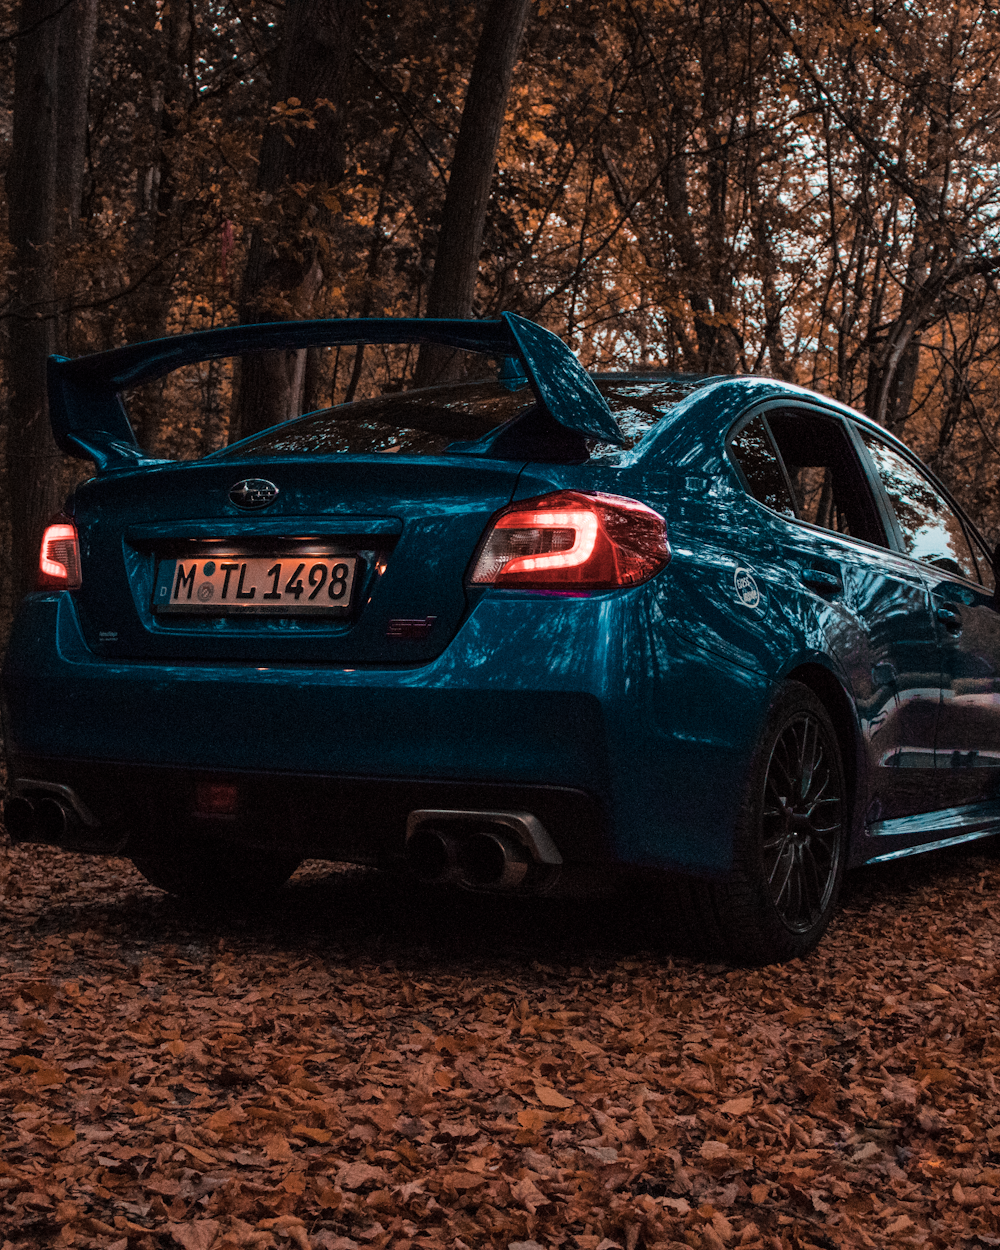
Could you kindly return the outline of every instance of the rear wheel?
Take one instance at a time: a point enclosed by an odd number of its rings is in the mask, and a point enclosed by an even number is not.
[[[819,942],[835,910],[845,867],[849,808],[837,735],[824,705],[806,686],[789,681],[776,693],[750,766],[742,806],[734,831],[733,872],[724,882],[694,884],[695,920],[716,947],[736,962],[759,964],[784,961],[808,953]]]
[[[232,845],[217,841],[179,839],[165,846],[132,854],[132,862],[150,883],[201,907],[243,907],[263,904],[286,882],[301,862],[297,856]]]

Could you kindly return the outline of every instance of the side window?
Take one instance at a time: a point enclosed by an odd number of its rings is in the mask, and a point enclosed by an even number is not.
[[[742,471],[752,494],[757,500],[778,513],[794,517],[795,509],[782,468],[778,460],[770,437],[761,417],[755,417],[741,428],[730,440],[730,450]]]
[[[950,573],[959,575],[975,582],[980,581],[976,564],[962,521],[950,504],[920,469],[869,431],[861,430],[861,436],[873,459],[896,516],[907,553],[913,557]]]
[[[811,524],[884,546],[885,538],[869,486],[841,421],[806,411],[778,410],[767,413],[767,421],[791,482],[798,516]]]

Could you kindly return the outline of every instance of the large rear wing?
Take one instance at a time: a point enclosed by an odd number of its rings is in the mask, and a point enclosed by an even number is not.
[[[559,424],[588,437],[624,446],[625,441],[609,407],[571,350],[555,334],[520,316],[506,312],[496,321],[445,319],[356,319],[285,322],[207,330],[122,347],[74,359],[51,355],[48,362],[48,390],[50,417],[56,442],[64,454],[93,460],[99,472],[135,466],[146,459],[136,440],[120,395],[123,390],[163,376],[178,368],[215,359],[271,350],[297,350],[310,347],[379,344],[433,344],[518,361],[536,398]]]

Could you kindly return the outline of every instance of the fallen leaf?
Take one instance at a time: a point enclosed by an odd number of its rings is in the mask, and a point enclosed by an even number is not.
[[[447,1189],[452,1189],[458,1191],[463,1191],[475,1188],[485,1183],[485,1177],[468,1171],[446,1173],[441,1179],[442,1185]]]
[[[38,1086],[54,1086],[64,1084],[68,1078],[67,1073],[58,1068],[46,1066],[35,1070],[32,1075],[32,1082]]]
[[[294,1154],[285,1135],[275,1133],[264,1138],[263,1144],[265,1152],[269,1158],[282,1163],[291,1162],[294,1158]]]
[[[215,1132],[222,1132],[236,1124],[244,1122],[248,1119],[247,1113],[240,1107],[229,1107],[216,1112],[205,1121],[205,1127]]]
[[[583,1146],[583,1153],[595,1159],[602,1164],[614,1163],[618,1158],[618,1152],[616,1148],[610,1147],[599,1147]]]
[[[574,1100],[566,1097],[552,1088],[537,1084],[533,1087],[537,1097],[543,1106],[564,1109],[575,1105]]]
[[[741,1116],[747,1114],[753,1107],[754,1103],[754,1099],[752,1095],[745,1095],[730,1100],[724,1103],[719,1107],[719,1111],[725,1114],[733,1116]]]
[[[635,1122],[640,1134],[647,1143],[651,1142],[657,1137],[657,1130],[651,1118],[644,1108],[640,1107],[635,1114]]]
[[[67,1124],[51,1124],[46,1127],[45,1133],[51,1143],[60,1148],[70,1145],[76,1141],[77,1137],[76,1131]]]
[[[354,1162],[342,1168],[337,1174],[337,1183],[341,1189],[350,1190],[358,1190],[367,1186],[384,1185],[389,1178],[384,1168],[361,1162]]]
[[[208,1166],[214,1165],[217,1161],[217,1157],[213,1154],[194,1145],[185,1142],[180,1145],[196,1162]]]
[[[884,1228],[884,1232],[889,1235],[893,1235],[911,1230],[915,1226],[912,1220],[909,1216],[902,1214]]]
[[[526,1177],[511,1186],[511,1195],[533,1215],[539,1206],[546,1204],[549,1200],[546,1195],[539,1190],[531,1179]]]
[[[554,1113],[532,1108],[517,1112],[517,1120],[521,1128],[535,1132],[541,1131],[547,1122],[553,1118]]]
[[[319,1144],[324,1144],[328,1143],[332,1140],[334,1135],[332,1131],[325,1129],[316,1128],[305,1125],[298,1124],[293,1126],[291,1130],[294,1135],[305,1138]]]
[[[167,1230],[175,1242],[185,1250],[210,1250],[216,1238],[220,1227],[219,1222],[213,1219],[195,1220],[183,1223],[167,1223]]]

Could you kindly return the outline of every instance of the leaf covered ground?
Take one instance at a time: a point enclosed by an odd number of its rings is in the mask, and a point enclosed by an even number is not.
[[[446,904],[370,874],[310,866],[295,877],[273,913],[242,924],[199,918],[144,882],[126,861],[67,856],[40,848],[5,850],[0,942],[0,1246],[7,1250],[78,1246],[120,1250],[285,1250],[544,1248],[611,1250],[908,1246],[1000,1246],[1000,1103],[996,1086],[999,860],[976,847],[853,875],[841,918],[816,954],[786,967],[750,970],[705,965],[659,945],[655,915],[614,902],[530,903],[459,898]]]

